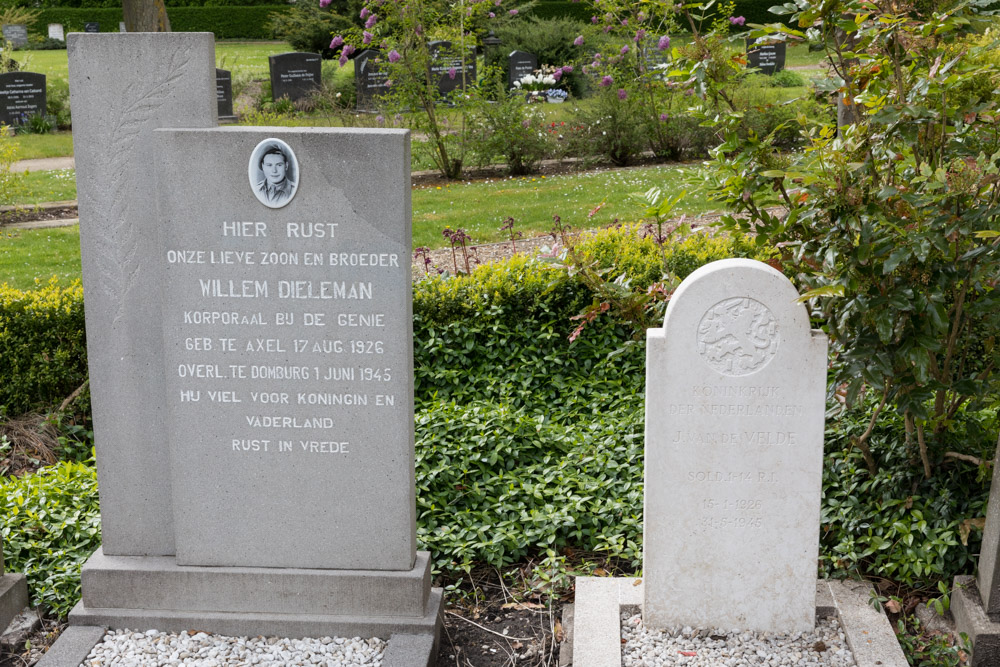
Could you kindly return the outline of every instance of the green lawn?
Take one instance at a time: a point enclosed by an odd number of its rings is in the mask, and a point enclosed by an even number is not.
[[[22,205],[27,205],[76,199],[76,191],[75,170],[71,169],[62,169],[64,170],[28,172],[25,179],[27,188],[26,194],[19,198]]]
[[[515,217],[515,231],[531,236],[547,232],[553,227],[553,215],[559,215],[562,222],[576,228],[589,228],[607,225],[615,220],[634,221],[644,216],[644,192],[655,186],[668,193],[690,192],[677,208],[678,214],[694,215],[713,209],[698,181],[699,171],[694,167],[664,166],[616,170],[597,170],[578,174],[546,177],[536,176],[498,179],[486,182],[458,183],[414,189],[412,196],[413,208],[413,246],[441,247],[447,244],[441,233],[445,227],[462,228],[478,243],[503,240],[498,229],[507,217]],[[588,216],[597,206],[602,206],[593,216]]]
[[[37,285],[36,280],[47,281],[55,274],[63,285],[81,277],[79,242],[79,225],[75,226],[33,230],[0,230],[0,285],[6,283],[18,289],[32,289]]]
[[[73,138],[71,132],[56,132],[48,134],[18,134],[12,140],[17,147],[17,159],[22,160],[69,156],[73,156]]]
[[[446,226],[465,229],[473,238],[472,244],[503,240],[498,230],[506,216],[515,217],[515,230],[531,237],[551,230],[553,215],[559,215],[563,223],[579,229],[603,226],[616,220],[633,221],[643,217],[644,203],[643,194],[655,185],[671,195],[684,190],[692,193],[679,204],[677,212],[693,215],[713,209],[700,186],[700,170],[696,167],[659,166],[620,170],[598,170],[571,175],[544,177],[503,178],[482,182],[458,182],[446,185],[415,188],[413,192],[413,246],[442,247],[447,244],[441,233]],[[36,277],[43,280],[54,274],[71,278],[79,277],[78,227],[0,232],[0,280],[22,288],[33,286]],[[71,199],[76,196],[72,170],[28,175],[29,183],[37,189],[32,201]]]

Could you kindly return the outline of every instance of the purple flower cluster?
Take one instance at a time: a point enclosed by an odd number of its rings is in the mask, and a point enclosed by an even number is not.
[[[604,75],[599,84],[600,86],[605,87],[609,86],[613,84],[613,77],[609,75]]]
[[[657,51],[663,51],[670,47],[670,40],[669,36],[664,35],[659,38],[657,45]]]
[[[736,26],[744,26],[746,21],[745,16],[740,16],[736,17],[729,17],[729,21],[731,25]]]
[[[375,14],[371,14],[366,21],[364,25],[365,29],[370,29],[375,26],[378,20],[378,16]]]
[[[401,57],[397,50],[393,49],[388,53],[388,59],[390,63],[395,63],[399,61]]]
[[[576,46],[582,46],[584,43],[584,39],[583,35],[579,35],[574,39],[573,44]]]

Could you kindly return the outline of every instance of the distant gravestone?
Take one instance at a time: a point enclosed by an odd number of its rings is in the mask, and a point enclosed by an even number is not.
[[[4,24],[2,27],[3,38],[7,41],[15,48],[22,48],[28,44],[28,37],[27,26],[22,24]]]
[[[531,53],[515,50],[510,53],[508,57],[509,72],[508,81],[508,88],[514,87],[514,82],[518,81],[526,75],[532,74],[538,67],[538,59],[536,55]]]
[[[127,32],[126,23],[123,21],[119,23],[119,32],[122,33]]]
[[[100,33],[100,24],[97,22],[85,22],[84,27],[84,33]]]
[[[48,36],[50,39],[54,39],[62,41],[65,41],[65,36],[64,29],[62,24],[48,24]]]
[[[313,53],[306,53],[294,52],[269,56],[270,76],[272,88],[272,97],[275,101],[285,96],[292,102],[309,96],[314,90],[318,89],[321,83],[321,56]]]
[[[218,117],[220,121],[232,121],[236,119],[233,110],[233,100],[231,72],[223,69],[216,68],[216,96],[218,107]]]
[[[46,111],[46,78],[44,74],[28,72],[11,72],[0,74],[0,122],[9,125],[17,125],[22,123],[30,117],[36,115],[44,115]]]
[[[439,95],[445,96],[458,89],[465,89],[465,87],[474,85],[476,81],[476,61],[474,49],[470,49],[466,55],[464,65],[460,54],[450,41],[435,41],[428,45],[431,57],[430,69],[432,77],[437,79]]]
[[[387,90],[388,68],[383,56],[380,51],[373,49],[368,49],[356,55],[354,61],[357,104],[357,109],[364,111],[374,111],[377,107],[377,98]]]
[[[654,628],[686,626],[789,633],[814,628],[827,359],[826,335],[810,330],[808,313],[787,277],[761,262],[733,258],[708,264],[686,278],[671,299],[662,328],[647,331],[644,569],[645,594],[643,625]]]
[[[784,69],[786,60],[786,43],[782,41],[769,43],[761,43],[754,39],[747,39],[747,59],[749,68],[759,68],[763,74],[773,74]]]

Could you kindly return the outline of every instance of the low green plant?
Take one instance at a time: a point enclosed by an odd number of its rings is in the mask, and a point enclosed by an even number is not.
[[[33,134],[48,134],[55,128],[52,120],[44,114],[34,114],[24,118],[23,122],[17,126],[18,133]]]
[[[10,205],[18,202],[25,190],[25,174],[21,172],[16,172],[12,170],[13,163],[18,159],[18,153],[17,146],[9,135],[9,128],[3,124],[0,128],[0,205]]]
[[[64,287],[54,278],[39,289],[22,291],[0,284],[0,376],[4,379],[0,386],[0,413],[15,416],[37,409],[45,409],[58,404],[80,386],[87,376],[83,297],[82,288],[78,281]]]
[[[82,565],[101,544],[101,532],[96,472],[92,465],[71,461],[66,461],[20,478],[0,478],[0,508],[5,518],[1,529],[5,565],[12,571],[22,572],[27,576],[32,604],[45,606],[56,617],[65,617],[80,598],[80,572]]]
[[[72,119],[70,105],[68,79],[61,77],[47,77],[46,113],[53,118],[57,129],[63,130],[72,129]]]
[[[500,160],[504,162],[508,174],[518,176],[536,172],[542,160],[554,152],[554,143],[549,132],[540,131],[544,119],[537,106],[527,102],[523,92],[507,92],[503,72],[494,68],[487,73],[487,94],[476,101],[469,116],[471,149],[481,166]]]

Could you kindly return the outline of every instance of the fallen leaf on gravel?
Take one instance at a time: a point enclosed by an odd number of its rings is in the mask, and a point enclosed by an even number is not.
[[[813,645],[813,649],[817,652],[823,652],[827,650],[827,645],[822,641],[818,641]]]
[[[684,656],[691,657],[697,656],[697,652],[695,651],[679,651],[679,654]]]
[[[886,608],[890,613],[897,614],[901,611],[901,606],[898,600],[890,599],[885,605]]]
[[[562,625],[560,620],[556,619],[554,624],[553,631],[556,643],[561,643],[564,639],[564,633]]]

